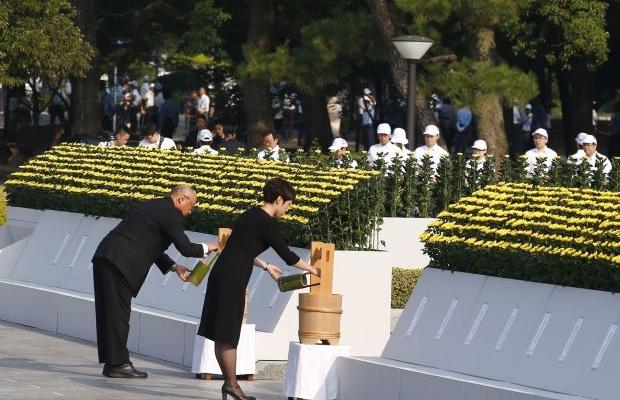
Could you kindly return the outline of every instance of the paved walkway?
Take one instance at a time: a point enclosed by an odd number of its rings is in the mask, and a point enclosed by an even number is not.
[[[0,320],[0,399],[94,399],[221,399],[221,381],[203,381],[195,379],[189,370],[180,366],[134,355],[132,359],[136,367],[149,372],[149,378],[144,380],[109,379],[101,376],[101,366],[95,362],[97,356],[96,347],[91,343],[62,336],[6,322]],[[260,400],[287,399],[281,393],[283,381],[240,382],[247,394],[256,396]]]

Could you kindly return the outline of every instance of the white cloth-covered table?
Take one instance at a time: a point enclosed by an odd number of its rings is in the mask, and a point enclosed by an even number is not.
[[[237,362],[236,371],[237,375],[251,375],[255,374],[256,363],[255,358],[255,324],[243,324],[241,330],[240,337],[237,349]],[[214,352],[214,342],[199,335],[197,335],[195,339],[193,356],[192,369],[192,373],[203,373],[221,375],[221,371],[217,362]]]
[[[312,345],[307,345],[294,342],[290,342],[289,347],[288,360],[283,392],[288,397],[318,400],[328,400],[337,399],[338,391],[338,381],[337,358],[350,355],[350,346]]]

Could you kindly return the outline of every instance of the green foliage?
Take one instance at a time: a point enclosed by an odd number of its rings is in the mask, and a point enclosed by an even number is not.
[[[188,28],[182,37],[183,43],[183,52],[189,55],[213,55],[224,43],[220,33],[221,26],[232,18],[231,15],[214,6],[214,0],[201,0],[195,5],[190,18]]]
[[[246,45],[243,50],[245,61],[237,70],[242,80],[256,80],[269,85],[285,79],[304,93],[312,93],[331,84],[337,84],[352,74],[359,65],[370,60],[375,60],[386,51],[375,41],[377,36],[371,16],[366,13],[342,12],[330,18],[320,19],[302,27],[300,43],[293,47],[289,42],[279,45],[272,53]]]
[[[495,65],[488,62],[478,62],[468,59],[464,59],[446,66],[434,65],[429,68],[431,73],[425,85],[435,88],[439,92],[452,98],[457,105],[475,105],[478,99],[491,94],[499,96],[505,103],[510,103],[515,99],[522,103],[538,95],[538,85],[535,76],[504,64]],[[474,109],[475,114],[481,111]]]
[[[519,21],[507,22],[503,28],[507,35],[513,41],[513,50],[518,54],[524,55],[530,59],[539,61],[544,59],[550,66],[558,66],[562,69],[569,70],[573,64],[585,62],[589,68],[593,69],[607,60],[609,35],[605,28],[606,11],[608,6],[605,1],[589,0],[530,0],[523,6]]]
[[[0,3],[0,81],[7,86],[16,86],[37,78],[46,82],[83,75],[88,71],[94,51],[74,23],[76,12],[69,0],[5,0]]]
[[[423,269],[408,269],[396,267],[392,269],[392,281],[391,304],[391,308],[397,309],[401,309],[405,307],[417,282],[423,271]]]

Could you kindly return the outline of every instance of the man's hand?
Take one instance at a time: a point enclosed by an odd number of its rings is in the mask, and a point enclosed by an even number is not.
[[[190,269],[182,265],[176,265],[173,269],[173,270],[179,277],[183,282],[187,282],[187,276],[191,273]]]
[[[316,267],[312,267],[312,270],[308,272],[318,277],[322,276],[321,275],[321,269]]]
[[[218,241],[213,241],[208,243],[207,242],[208,252],[210,253],[214,251],[218,251],[219,249],[219,245]]]
[[[283,275],[282,271],[277,267],[274,265],[268,264],[266,270],[274,280],[276,280]]]

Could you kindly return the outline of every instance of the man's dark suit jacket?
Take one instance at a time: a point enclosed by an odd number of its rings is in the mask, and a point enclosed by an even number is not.
[[[100,243],[93,257],[106,259],[118,269],[124,277],[132,290],[134,298],[136,297],[153,263],[166,275],[174,263],[172,259],[164,251],[173,243],[179,252],[186,257],[203,257],[204,253],[202,244],[191,243],[189,239],[184,232],[185,219],[179,210],[175,208],[170,196],[149,201],[133,209]]]

